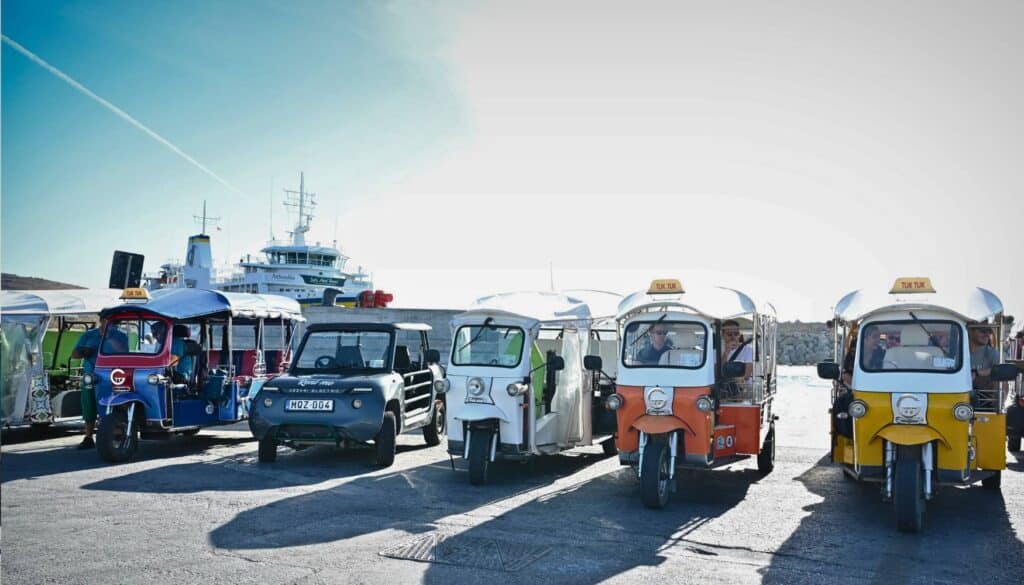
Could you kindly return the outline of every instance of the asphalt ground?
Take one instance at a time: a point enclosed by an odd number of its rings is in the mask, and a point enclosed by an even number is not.
[[[161,442],[144,442],[136,461],[123,465],[102,464],[95,453],[74,450],[80,436],[55,430],[41,435],[5,433],[1,459],[2,583],[488,583],[904,583],[1021,583],[1024,579],[1024,462],[1011,457],[1000,492],[975,487],[943,489],[929,505],[923,534],[896,533],[891,505],[881,502],[877,486],[853,484],[827,462],[827,389],[808,368],[787,368],[778,394],[778,446],[775,472],[760,478],[753,460],[709,472],[686,472],[666,510],[654,511],[641,506],[635,473],[592,447],[542,459],[532,466],[500,465],[489,486],[471,487],[461,461],[454,472],[443,446],[428,449],[418,434],[401,435],[396,463],[386,470],[372,467],[372,452],[316,447],[297,452],[282,448],[276,464],[258,464],[255,447],[244,424]]]

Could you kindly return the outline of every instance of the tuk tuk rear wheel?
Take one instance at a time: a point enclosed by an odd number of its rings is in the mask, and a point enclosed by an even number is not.
[[[396,448],[397,425],[395,416],[393,412],[388,411],[384,413],[382,425],[378,433],[375,438],[376,454],[376,464],[383,467],[387,467],[393,464],[395,458]]]
[[[487,484],[490,460],[490,451],[492,439],[492,431],[485,429],[470,429],[469,463],[470,485],[482,485]]]
[[[1021,449],[1021,435],[1009,435],[1007,439],[1008,447],[1009,452],[1019,452]]]
[[[775,454],[775,445],[774,424],[772,424],[766,436],[761,449],[757,456],[757,464],[758,470],[762,475],[766,475],[772,472],[774,468]]]
[[[430,446],[435,446],[440,444],[441,437],[445,434],[446,429],[445,406],[442,400],[435,400],[433,416],[427,426],[423,427],[423,435],[426,443]]]
[[[261,463],[272,463],[276,461],[277,451],[277,441],[268,433],[263,439],[259,440],[258,447],[258,461]]]
[[[993,475],[982,480],[982,484],[983,488],[991,490],[997,490],[1001,489],[1001,471],[996,471]]]
[[[667,503],[669,495],[669,450],[665,437],[658,437],[652,436],[647,442],[641,463],[641,498],[645,507],[656,509],[663,508]]]
[[[925,509],[925,503],[923,489],[923,469],[920,446],[899,446],[895,469],[893,502],[895,509],[898,530],[902,532],[919,532],[922,528]]]
[[[128,462],[137,450],[138,444],[138,419],[134,420],[130,428],[128,428],[128,415],[126,410],[122,408],[114,411],[102,419],[96,434],[96,440],[97,452],[104,461],[115,463]]]

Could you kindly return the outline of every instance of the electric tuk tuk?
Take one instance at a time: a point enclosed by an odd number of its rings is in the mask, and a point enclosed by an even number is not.
[[[1002,363],[1001,333],[992,341],[991,330],[1003,330],[1003,306],[997,295],[978,287],[961,293],[950,290],[937,293],[928,277],[898,278],[888,293],[858,290],[845,295],[836,305],[833,318],[834,360],[818,364],[818,376],[833,381],[831,417],[832,461],[842,466],[843,472],[855,481],[880,482],[883,500],[894,502],[897,530],[914,533],[921,530],[927,501],[932,500],[939,485],[965,485],[980,481],[986,489],[1000,489],[1001,472],[1006,466],[1006,381],[1016,378],[1017,367]]]
[[[620,366],[616,379],[616,392],[606,399],[606,407],[617,414],[618,429],[616,443],[621,464],[633,466],[639,477],[642,504],[651,508],[663,508],[677,485],[676,474],[679,469],[712,469],[756,455],[758,469],[763,475],[773,471],[775,454],[775,420],[773,401],[776,391],[776,314],[771,304],[758,305],[744,293],[729,288],[685,289],[677,279],[661,279],[653,281],[648,289],[635,292],[621,301],[616,317],[620,342]]]
[[[478,299],[467,311],[452,318],[453,344],[445,385],[448,414],[448,453],[468,459],[470,484],[479,485],[487,483],[490,464],[500,459],[518,461],[601,442],[606,454],[613,454],[614,414],[602,408],[602,392],[612,391],[584,368],[584,355],[593,352],[614,352],[615,334],[607,320],[620,295],[595,291],[503,293]]]
[[[160,439],[175,434],[194,434],[204,427],[236,423],[248,417],[250,399],[270,376],[287,369],[296,325],[305,320],[296,301],[282,296],[224,292],[187,288],[173,288],[149,292],[144,289],[125,289],[124,299],[130,301],[100,313],[106,321],[93,376],[85,375],[85,382],[96,386],[100,419],[96,442],[100,458],[110,462],[128,461],[138,448],[139,439]]]
[[[96,326],[99,313],[105,308],[119,304],[121,291],[110,289],[76,289],[72,290],[24,291],[0,291],[0,411],[4,428],[81,422],[81,361],[70,357],[80,334]]]
[[[1008,450],[1016,454],[1020,454],[1022,436],[1024,436],[1024,327],[1006,340],[1008,358],[1006,362],[1018,366],[1018,377],[1013,382],[1012,397],[1006,413],[1007,417],[1007,438]]]

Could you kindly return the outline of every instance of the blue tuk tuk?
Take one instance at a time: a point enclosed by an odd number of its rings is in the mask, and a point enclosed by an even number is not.
[[[139,439],[160,439],[176,434],[194,434],[204,427],[236,423],[248,418],[249,400],[267,379],[287,369],[297,325],[304,319],[297,301],[279,296],[180,288],[149,292],[142,289],[125,289],[124,304],[102,311],[103,331],[94,374],[82,380],[95,388],[100,418],[96,441],[98,454],[108,462],[126,462],[137,451]]]

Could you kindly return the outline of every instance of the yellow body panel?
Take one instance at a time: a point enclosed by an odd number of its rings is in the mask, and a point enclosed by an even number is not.
[[[836,442],[834,452],[834,461],[837,463],[843,463],[851,465],[854,463],[854,456],[853,441],[847,437],[840,435],[836,437]]]
[[[892,393],[855,391],[854,398],[864,401],[868,407],[866,415],[854,421],[854,434],[856,445],[856,464],[868,466],[883,466],[883,439],[894,443],[911,445],[936,440],[937,469],[962,470],[968,466],[968,423],[955,419],[952,412],[955,405],[961,402],[970,403],[968,393],[928,394],[927,425],[893,424]],[[1002,431],[1005,436],[1005,420]],[[985,438],[986,444],[993,439]]]
[[[992,470],[1001,470],[1006,468],[1006,414],[999,414],[977,413],[973,429],[976,442],[976,458],[975,467],[979,469]]]

